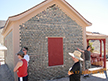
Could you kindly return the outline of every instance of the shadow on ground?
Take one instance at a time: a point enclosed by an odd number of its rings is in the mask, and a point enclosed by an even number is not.
[[[91,77],[83,78],[83,76],[81,77],[81,81],[108,81],[107,77],[106,79],[104,72],[103,74],[94,74],[89,76]]]
[[[14,81],[14,80],[13,76],[12,76],[10,71],[7,65],[5,64],[4,64],[0,66],[0,81]]]
[[[13,76],[12,76],[10,71],[7,65],[5,64],[4,64],[0,66],[0,81],[14,81],[14,80]],[[108,76],[107,79],[106,78],[105,73],[98,73],[96,74],[89,75],[91,76],[88,78],[83,78],[83,76],[81,76],[81,81],[108,81]],[[69,78],[67,77],[65,78],[64,78],[53,80],[43,80],[46,81],[69,81]],[[106,72],[107,74],[108,75],[108,71]]]
[[[99,74],[93,74],[89,76],[91,77],[83,78],[83,74],[81,77],[81,81],[108,81],[108,78],[106,78],[104,72],[103,74],[97,73]],[[53,80],[45,80],[48,81],[69,81],[69,78],[67,77],[65,78],[64,78]]]

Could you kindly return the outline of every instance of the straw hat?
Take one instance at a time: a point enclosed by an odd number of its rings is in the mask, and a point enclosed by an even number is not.
[[[71,56],[76,58],[82,61],[84,60],[81,58],[81,52],[80,52],[76,50],[72,53],[69,53],[70,56],[71,54]]]
[[[24,56],[24,52],[21,50],[16,54],[19,55]]]

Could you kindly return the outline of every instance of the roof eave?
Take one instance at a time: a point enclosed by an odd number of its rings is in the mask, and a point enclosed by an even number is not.
[[[3,30],[2,35],[5,31],[5,29],[6,29],[8,24],[13,21],[16,21],[24,17],[26,13],[27,16],[29,14],[41,6],[50,2],[54,0],[46,0],[41,3],[23,12],[19,14],[14,16],[10,16],[6,22]],[[86,26],[91,26],[93,24],[88,21],[78,12],[67,2],[65,0],[61,0],[64,4],[65,2],[65,6],[66,4],[76,15],[77,13],[77,16],[83,20],[86,24]],[[29,11],[30,11],[30,12],[29,13]]]
[[[3,35],[6,29],[8,24],[10,21],[9,17],[8,19],[5,24],[5,25],[1,34]]]

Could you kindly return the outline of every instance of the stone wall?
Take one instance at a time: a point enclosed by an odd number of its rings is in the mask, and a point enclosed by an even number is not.
[[[0,31],[0,42],[3,46],[4,41],[3,43],[3,36],[1,34],[3,30],[3,28],[1,28]]]
[[[24,23],[23,23],[18,27],[20,27],[20,31],[21,43],[20,41],[21,47],[26,46],[29,48],[28,54],[30,55],[29,70],[29,81],[43,81],[44,79],[48,80],[49,79],[53,79],[67,76],[67,72],[69,68],[73,65],[73,62],[71,58],[68,54],[69,52],[73,52],[78,47],[82,49],[83,49],[83,35],[82,31],[83,31],[81,26],[80,26],[73,20],[68,16],[56,5],[53,5],[48,8],[30,19]],[[63,37],[63,50],[64,60],[64,64],[59,66],[55,66],[49,67],[48,64],[48,38],[46,37]]]
[[[12,36],[13,32],[12,31],[5,37],[4,42],[4,43],[8,50],[6,51],[5,52],[5,62],[8,66],[11,71],[12,75],[14,76],[13,70],[14,66],[14,60],[13,56],[14,58],[13,53],[13,43],[12,38],[13,34]]]
[[[3,30],[3,29],[4,28],[0,29],[0,42],[3,46],[4,45],[3,42],[4,44],[3,37],[1,34]],[[4,51],[0,51],[0,58],[3,57],[4,57]]]
[[[4,20],[0,20],[0,42],[3,46],[4,44],[3,37],[1,33],[2,33],[5,23],[5,21]],[[4,51],[0,51],[0,57],[4,57]]]

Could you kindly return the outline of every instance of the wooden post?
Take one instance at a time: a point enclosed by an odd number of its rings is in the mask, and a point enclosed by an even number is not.
[[[87,47],[89,44],[89,39],[87,39]]]
[[[104,44],[104,68],[106,68],[106,39],[103,40]]]
[[[102,57],[102,40],[100,40],[100,57]]]
[[[83,71],[85,71],[85,54],[83,52],[83,61],[84,59],[83,64]]]

